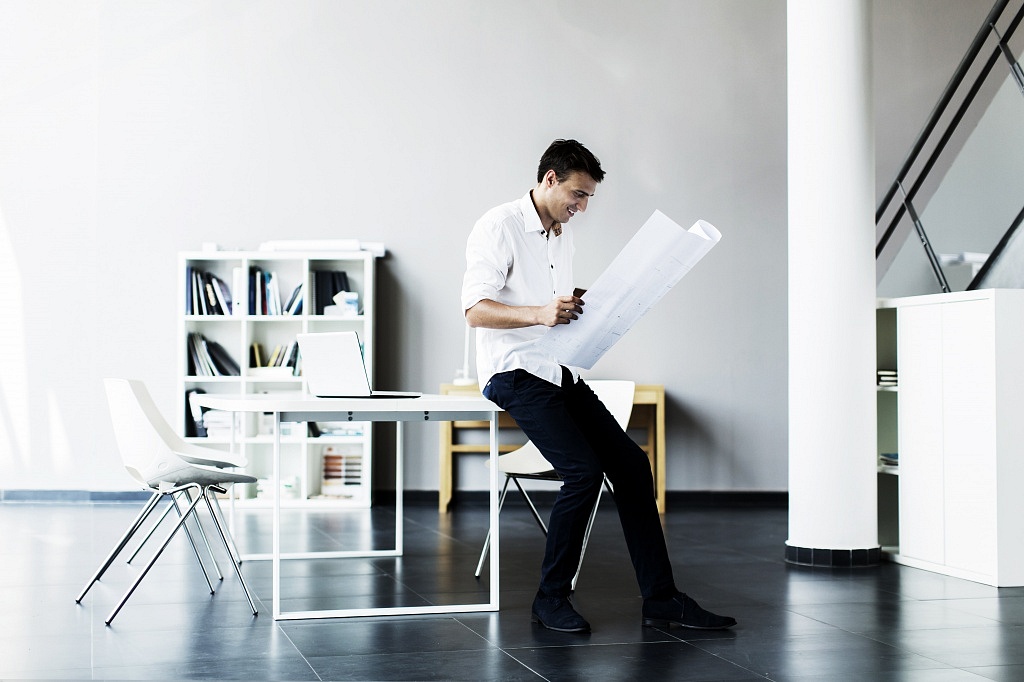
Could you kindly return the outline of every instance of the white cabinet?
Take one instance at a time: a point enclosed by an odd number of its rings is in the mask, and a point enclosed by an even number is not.
[[[997,586],[1024,586],[1024,351],[1024,290],[986,290],[896,299],[885,303],[897,310],[899,485],[899,562]]]
[[[267,366],[276,348],[289,354],[299,332],[356,331],[363,345],[365,364],[372,383],[374,362],[375,254],[365,251],[337,252],[317,251],[204,251],[179,254],[180,300],[178,343],[179,407],[176,426],[182,434],[210,446],[226,448],[233,444],[248,458],[247,472],[262,480],[257,485],[232,487],[241,504],[270,505],[275,494],[280,494],[284,506],[336,505],[370,506],[372,458],[371,426],[367,423],[325,423],[309,428],[304,424],[285,424],[282,429],[282,490],[276,491],[268,484],[272,471],[272,439],[268,421],[257,416],[233,417],[219,423],[207,413],[206,425],[212,428],[206,437],[190,436],[192,415],[185,398],[189,390],[239,394],[307,389],[300,373],[301,359],[296,357],[298,368],[288,365],[287,360],[276,367]],[[330,309],[324,314],[316,307],[315,295],[329,303],[342,277],[326,274],[342,272],[355,307]],[[203,367],[190,350],[190,340],[205,342],[218,367]],[[301,310],[288,309],[288,303],[294,292],[302,299]],[[216,362],[216,353],[229,356],[229,361]],[[206,283],[192,274],[197,272],[206,274]],[[259,347],[260,360],[255,359],[254,346]],[[237,374],[230,365],[230,360],[237,364]]]

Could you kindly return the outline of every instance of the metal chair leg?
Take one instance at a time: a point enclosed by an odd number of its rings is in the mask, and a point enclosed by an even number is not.
[[[538,510],[527,492],[515,476],[507,476],[499,498],[498,510],[500,515],[508,490],[509,481],[514,483],[521,493],[538,525],[546,537],[548,530]],[[600,492],[588,519],[578,566],[570,587],[575,589],[580,574],[590,535],[596,516],[600,502]],[[474,576],[479,579],[489,549],[490,531],[488,531]],[[613,495],[613,490],[608,480],[605,476],[603,482],[605,488]]]
[[[141,550],[173,509],[173,505],[169,503],[159,517],[151,527],[144,538],[140,541],[135,550],[125,563],[131,564]]]
[[[197,498],[189,507],[182,517],[178,521],[149,561],[107,618],[106,617],[105,622],[108,626],[119,612],[123,606],[133,593],[155,563],[176,533],[185,523],[189,515],[193,513],[201,498]]]
[[[205,487],[201,494],[213,519],[225,551],[231,556],[231,545],[233,541],[229,542],[230,535],[214,511],[214,506],[210,499],[210,495],[211,487]],[[248,588],[242,575],[239,564],[232,559],[232,564],[251,608],[253,615],[257,615],[258,612]],[[223,491],[223,489],[215,488],[214,489]]]
[[[128,565],[132,563],[172,510],[176,511],[180,519],[181,514],[180,507],[174,502],[169,502],[160,517],[150,528],[147,534],[139,543],[127,561]],[[205,562],[201,559],[191,532],[186,523],[184,529],[209,586],[213,589],[212,583]],[[218,575],[219,581],[224,579],[217,563],[209,542],[200,524],[199,529]],[[172,495],[172,500],[176,497]]]
[[[572,590],[575,590],[582,567],[589,540],[600,502],[600,492],[589,517],[585,533],[578,566],[571,585]],[[613,490],[606,476],[604,479],[604,486],[613,496]]]
[[[474,574],[476,578],[480,577],[484,563],[488,553],[491,535],[490,528],[488,530],[478,563]],[[506,497],[510,478],[507,476],[505,482],[499,497],[498,506],[499,517]]]
[[[548,531],[547,527],[532,500],[526,491],[519,482],[513,475],[512,479],[527,503],[532,514],[545,536],[547,536]]]
[[[224,577],[223,573],[220,568],[212,547],[208,539],[198,513],[197,512],[193,518],[208,553],[212,562],[219,581],[223,581]],[[205,573],[206,571],[205,564],[201,559],[192,534],[186,522],[184,528],[197,558]],[[190,503],[192,500],[189,490],[185,490],[183,493]]]
[[[170,495],[172,504],[182,523],[181,526],[184,530],[188,539],[194,555],[199,564],[209,588],[211,595],[215,593],[215,589],[206,566],[200,554],[193,537],[188,527],[187,518],[188,515],[182,513],[180,505],[176,495]],[[223,578],[208,542],[207,543],[207,549],[211,554],[216,572],[220,581]],[[185,495],[191,504],[191,508],[196,507],[190,495]],[[193,517],[198,524],[198,512]],[[205,539],[205,532],[203,536]]]
[[[126,531],[118,543],[98,569],[75,600],[79,604],[94,584],[99,581],[118,555],[124,548],[146,519],[155,508],[162,496],[162,493],[154,493]]]
[[[228,533],[227,537],[229,541],[231,549],[229,553],[232,559],[236,565],[241,566],[242,562],[242,557],[232,534]],[[220,526],[226,529],[228,528],[218,497],[216,495],[212,498]]]

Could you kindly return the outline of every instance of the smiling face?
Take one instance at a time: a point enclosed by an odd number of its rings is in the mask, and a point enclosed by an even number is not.
[[[549,169],[542,179],[534,193],[534,200],[543,224],[547,228],[568,222],[576,213],[585,211],[590,197],[594,196],[597,183],[588,173],[577,171],[571,173],[560,183],[554,171]]]

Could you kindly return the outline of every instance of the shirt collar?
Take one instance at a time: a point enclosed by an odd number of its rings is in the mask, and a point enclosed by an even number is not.
[[[538,231],[542,233],[547,231],[542,223],[531,196],[531,189],[520,201],[520,205],[524,220],[524,232],[531,232]],[[556,237],[561,235],[562,231],[562,225],[558,224],[551,230],[551,235]]]

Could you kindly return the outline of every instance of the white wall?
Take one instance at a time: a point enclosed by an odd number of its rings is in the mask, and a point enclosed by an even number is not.
[[[100,384],[105,375],[130,375],[145,379],[168,416],[175,410],[176,252],[197,249],[205,240],[248,249],[268,239],[353,237],[386,243],[379,325],[379,387],[432,390],[461,364],[463,325],[458,302],[464,237],[477,217],[492,205],[520,196],[531,186],[539,153],[555,137],[577,137],[597,153],[609,173],[585,216],[576,217],[579,284],[591,282],[656,207],[684,225],[705,218],[725,233],[721,243],[591,374],[665,385],[668,396],[668,486],[675,490],[783,490],[787,480],[785,3],[781,0],[582,0],[486,2],[475,0],[397,1],[0,1],[0,489],[123,489],[129,487],[117,459]],[[915,0],[911,14],[881,0],[876,4],[919,37],[948,22],[967,37],[959,47],[951,42],[949,64],[929,62],[918,75],[935,94],[906,106],[914,134],[987,9],[985,2]],[[408,487],[436,488],[436,426],[409,430]]]

